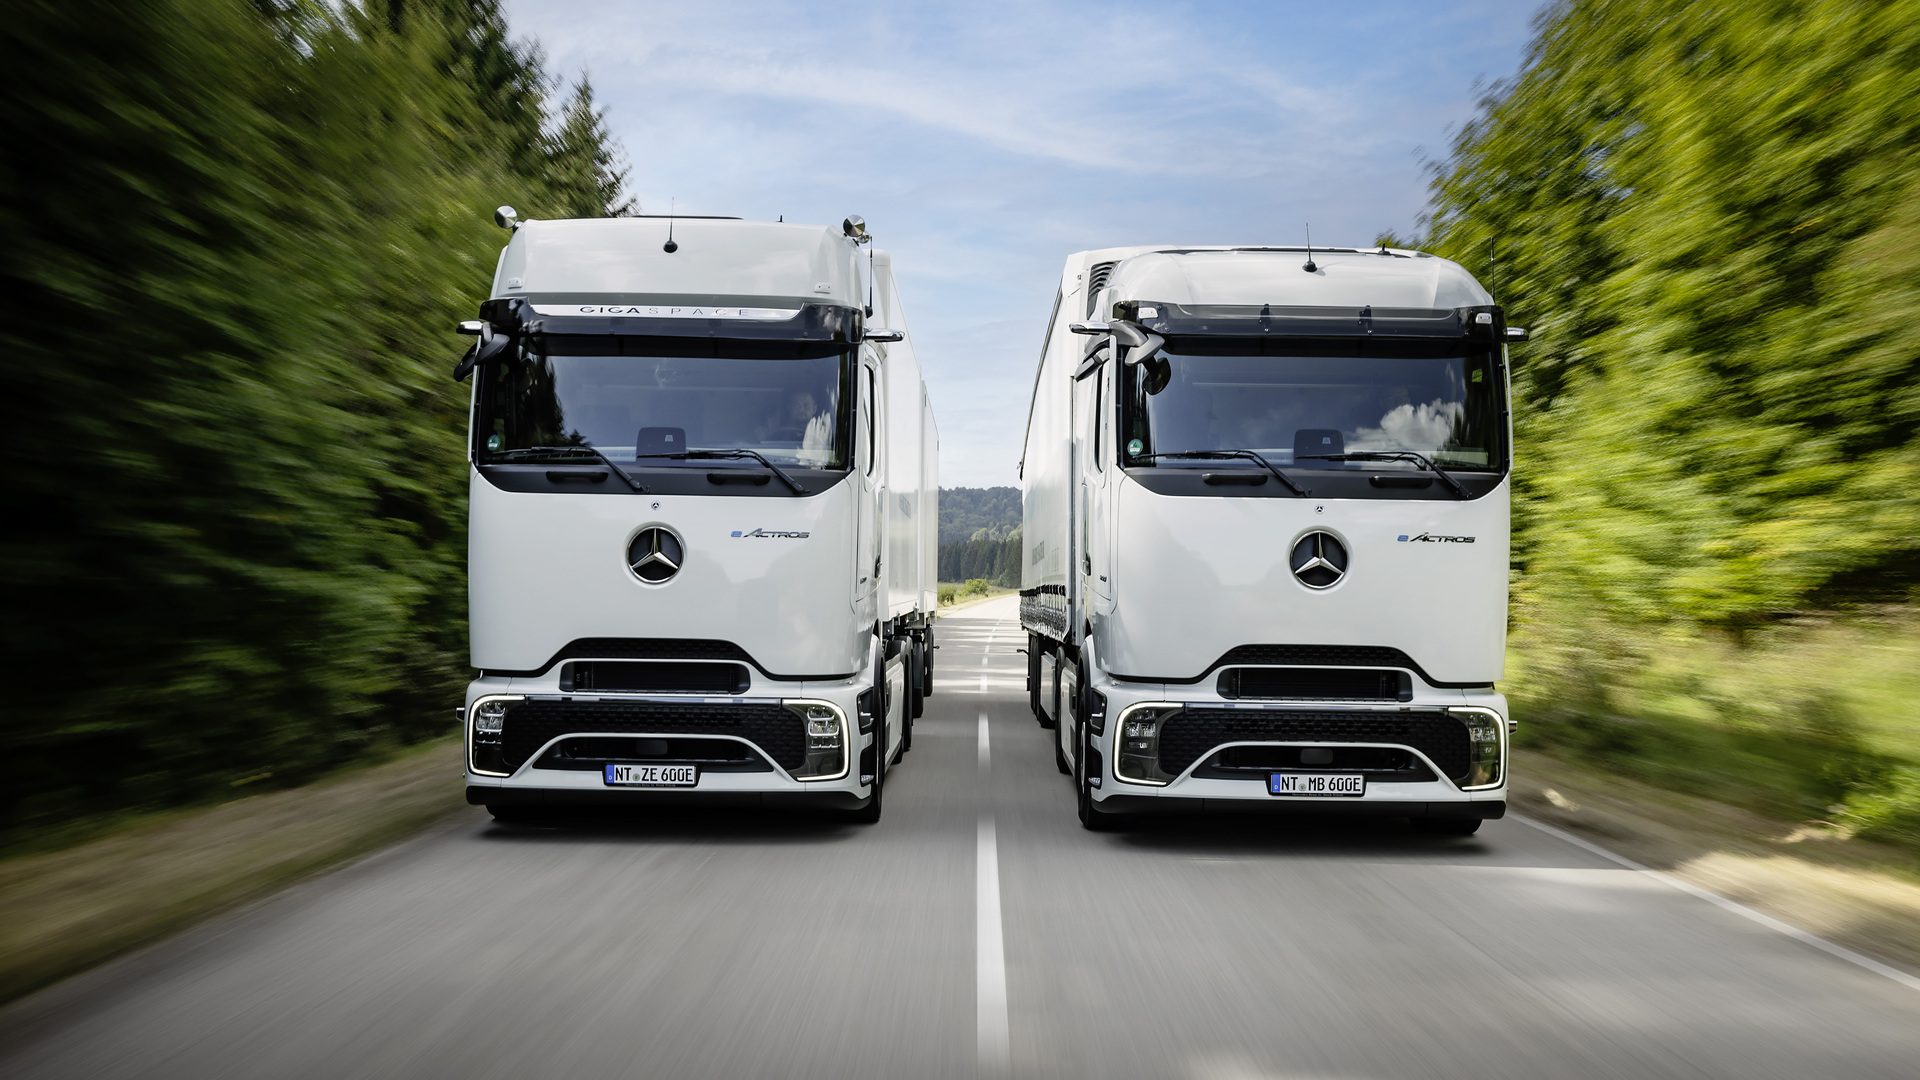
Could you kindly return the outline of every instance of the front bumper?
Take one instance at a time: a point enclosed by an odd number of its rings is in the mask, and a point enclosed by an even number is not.
[[[1094,801],[1103,813],[1218,812],[1489,819],[1503,816],[1507,797],[1510,722],[1504,697],[1494,692],[1421,687],[1410,701],[1377,703],[1227,700],[1198,685],[1118,683],[1097,675],[1093,688],[1106,698],[1102,732],[1088,731],[1093,752],[1087,763]],[[1152,777],[1121,745],[1130,716],[1156,714],[1210,718],[1211,723],[1161,727],[1172,768]],[[1358,772],[1369,776],[1364,795],[1336,797],[1275,796],[1268,791],[1269,772]],[[1297,751],[1314,750],[1321,759],[1350,760],[1376,752],[1392,755],[1403,766],[1387,773],[1336,764],[1309,764]],[[1171,714],[1150,708],[1155,705],[1180,710]],[[1267,763],[1234,768],[1237,762]]]
[[[693,805],[804,806],[858,808],[873,794],[860,780],[878,726],[861,709],[871,678],[754,686],[752,696],[718,697],[690,694],[567,693],[547,678],[482,677],[470,685],[463,717],[467,801],[492,806]],[[604,763],[673,765],[693,763],[700,769],[697,785],[682,788],[612,786],[605,781]],[[837,716],[837,753],[823,756],[810,736],[808,714]],[[488,712],[497,731],[484,731]]]

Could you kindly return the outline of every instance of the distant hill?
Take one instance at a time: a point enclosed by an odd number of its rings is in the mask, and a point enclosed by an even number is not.
[[[981,530],[986,530],[983,539],[1004,539],[1022,524],[1022,495],[1018,488],[1008,486],[987,488],[941,488],[939,495],[939,529],[938,542],[942,545],[974,539]]]
[[[1021,545],[1022,502],[1019,489],[1012,487],[985,488],[941,488],[939,499],[939,580],[957,583],[981,577],[999,586],[1018,587]]]

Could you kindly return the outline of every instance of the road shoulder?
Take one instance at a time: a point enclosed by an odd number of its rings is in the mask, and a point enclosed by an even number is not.
[[[1587,838],[1619,854],[1871,956],[1920,970],[1920,865],[1903,849],[1847,837],[1842,831],[1822,824],[1778,822],[1734,807],[1657,788],[1580,764],[1525,750],[1516,752],[1510,798],[1515,810]]]
[[[407,752],[384,764],[352,770],[304,787],[247,798],[198,811],[167,815],[70,848],[0,861],[0,1004],[402,839],[463,807],[458,740],[443,740]]]

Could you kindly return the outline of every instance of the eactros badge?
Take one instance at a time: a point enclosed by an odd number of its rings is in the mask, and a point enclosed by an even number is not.
[[[1312,531],[1301,537],[1293,547],[1290,557],[1290,566],[1295,577],[1307,588],[1318,590],[1329,588],[1345,578],[1348,567],[1348,553],[1343,544],[1331,534],[1323,531]]]
[[[1403,534],[1398,537],[1399,542],[1452,543],[1474,543],[1476,538],[1472,536],[1451,536],[1423,533],[1417,536]]]
[[[749,532],[734,530],[731,535],[735,538],[807,539],[811,534],[806,531],[770,530],[757,528]]]
[[[680,568],[684,555],[680,540],[665,528],[653,527],[641,531],[630,544],[627,555],[630,570],[643,581],[652,584],[662,583],[672,578]]]

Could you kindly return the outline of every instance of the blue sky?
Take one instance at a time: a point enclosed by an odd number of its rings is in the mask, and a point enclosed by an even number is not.
[[[1475,84],[1513,75],[1524,57],[1535,0],[1446,3],[916,3],[707,1],[694,5],[607,0],[507,0],[514,33],[539,40],[555,73],[572,80],[586,70],[632,163],[631,188],[646,212],[679,211],[830,224],[857,212],[893,257],[941,432],[942,486],[1013,485],[1040,340],[1066,255],[1078,250],[1126,244],[1298,244],[1309,221],[1316,244],[1365,245],[1384,229],[1409,234],[1427,198],[1420,154],[1438,155],[1475,106]]]

